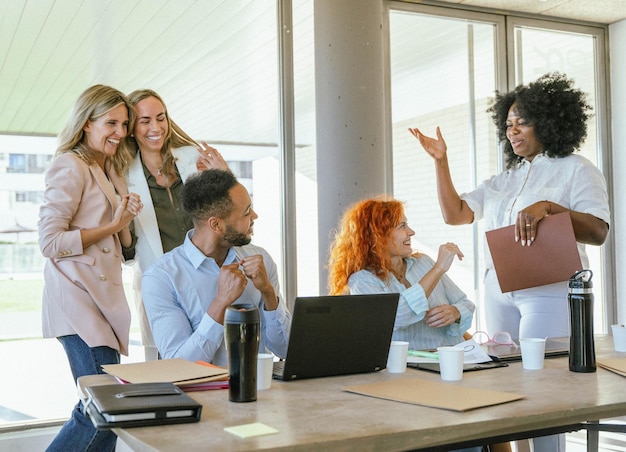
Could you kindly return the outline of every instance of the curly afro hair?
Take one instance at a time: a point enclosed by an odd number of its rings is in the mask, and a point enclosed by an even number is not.
[[[521,161],[522,157],[515,154],[506,136],[506,121],[510,107],[515,103],[520,113],[534,128],[534,132],[538,141],[543,144],[545,154],[554,158],[561,158],[571,154],[579,149],[587,135],[587,120],[591,115],[592,108],[587,102],[587,94],[573,87],[573,80],[569,79],[563,74],[555,72],[544,75],[527,85],[520,85],[513,91],[504,94],[497,92],[494,103],[487,111],[492,113],[492,118],[497,129],[499,141],[504,143],[504,151],[507,168],[511,168]]]

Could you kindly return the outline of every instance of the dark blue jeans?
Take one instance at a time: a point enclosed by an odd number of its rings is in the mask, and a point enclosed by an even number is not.
[[[63,426],[46,451],[51,452],[109,452],[115,450],[117,437],[111,430],[97,430],[86,416],[80,400],[73,410],[70,418]],[[57,338],[64,347],[75,383],[80,376],[104,373],[100,365],[107,364],[120,364],[119,352],[107,346],[103,346],[91,348],[77,335],[70,335]]]

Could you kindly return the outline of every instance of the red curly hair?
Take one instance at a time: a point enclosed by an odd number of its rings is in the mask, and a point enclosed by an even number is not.
[[[358,201],[348,208],[343,216],[330,249],[328,286],[330,295],[349,294],[348,278],[354,273],[363,269],[371,271],[383,281],[388,281],[391,265],[388,239],[391,235],[392,230],[399,224],[404,215],[403,202],[384,196]]]

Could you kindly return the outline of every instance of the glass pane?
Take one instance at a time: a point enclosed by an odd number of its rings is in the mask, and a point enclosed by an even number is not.
[[[296,173],[295,178],[296,190],[297,258],[297,296],[310,296],[319,294],[319,269],[317,201],[317,177],[315,135],[315,90],[313,4],[313,0],[294,1],[293,8],[294,36],[294,75],[295,103]]]
[[[392,12],[390,16],[390,30],[393,139],[393,188],[395,197],[406,202],[406,216],[415,232],[413,247],[436,259],[439,245],[449,241],[457,243],[466,256],[462,261],[455,261],[448,273],[451,277],[477,305],[477,319],[480,323],[480,304],[483,283],[478,273],[483,261],[483,239],[482,222],[466,226],[449,226],[444,224],[437,197],[434,164],[432,160],[406,128],[417,127],[427,135],[434,136],[439,125],[447,144],[452,178],[459,193],[469,191],[484,179],[498,172],[498,157],[496,137],[487,109],[496,86],[495,49],[495,25],[398,12]]]
[[[565,74],[575,82],[575,86],[588,94],[588,102],[597,112],[598,104],[596,97],[597,88],[596,71],[596,38],[591,35],[526,27],[515,27],[516,69],[516,85],[528,83],[549,72],[558,71]],[[602,247],[586,245],[586,249],[589,259],[589,263],[594,275],[594,296],[597,301],[594,306],[594,328],[597,333],[605,333],[603,320],[605,304],[599,300],[604,300],[603,291],[603,282]],[[584,156],[597,165],[599,160],[600,144],[598,138],[598,129],[597,116],[593,116],[588,123],[587,138],[580,152]]]
[[[234,172],[250,192],[259,217],[255,225],[254,243],[266,248],[275,260],[282,276],[282,249],[280,216],[280,168],[278,158],[278,71],[276,2],[255,2],[238,0],[226,2],[215,8],[199,5],[174,18],[165,14],[163,9],[150,7],[151,27],[142,27],[146,15],[137,10],[127,16],[126,29],[142,29],[141,41],[149,43],[162,67],[151,66],[151,70],[138,71],[131,83],[122,87],[102,74],[97,81],[128,91],[139,88],[152,88],[163,97],[172,118],[195,139],[206,141],[220,150]],[[77,401],[76,390],[63,349],[56,339],[41,339],[41,297],[43,260],[36,241],[37,217],[44,178],[43,170],[55,147],[55,137],[43,145],[33,142],[34,137],[0,136],[0,174],[0,229],[6,230],[0,237],[0,355],[3,359],[0,383],[5,388],[14,387],[16,381],[24,382],[24,387],[0,397],[0,424],[17,421],[66,418]],[[133,311],[130,357],[122,357],[123,362],[144,360],[132,292],[132,268],[124,267],[124,276],[127,298]],[[201,28],[187,25],[184,45],[174,45],[183,34],[173,35],[170,27],[162,28],[162,23],[184,27],[185,19],[188,24],[201,20]],[[79,66],[88,68],[94,56],[90,53],[86,62],[80,55],[64,55]],[[207,41],[198,30],[213,30],[216,40]],[[48,385],[40,385],[42,368],[46,373]],[[79,23],[89,23],[93,18],[88,12]],[[176,58],[169,58],[165,50],[175,48]],[[176,70],[175,76],[165,76],[166,70]],[[69,111],[55,112],[65,119]],[[8,130],[7,124],[0,124],[0,130]],[[192,66],[194,71],[180,70]],[[38,42],[47,41],[43,35]],[[159,45],[165,39],[167,46]]]

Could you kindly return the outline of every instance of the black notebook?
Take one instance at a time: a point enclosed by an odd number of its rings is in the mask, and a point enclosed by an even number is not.
[[[85,402],[85,410],[94,425],[99,429],[185,423],[196,422],[200,420],[202,406],[175,385],[171,383],[138,383],[136,384],[118,384],[91,386],[84,388],[88,398]]]
[[[488,361],[490,362],[478,363],[467,363],[463,365],[463,372],[476,371],[480,370],[491,369],[501,367],[506,367],[509,365],[505,362],[495,361]],[[407,366],[413,368],[437,373],[441,373],[440,372],[439,362],[435,363],[407,363]]]
[[[283,380],[289,380],[380,371],[385,368],[394,326],[399,297],[398,293],[388,294],[351,295],[310,297],[296,297],[286,360],[274,362],[273,378]]]

